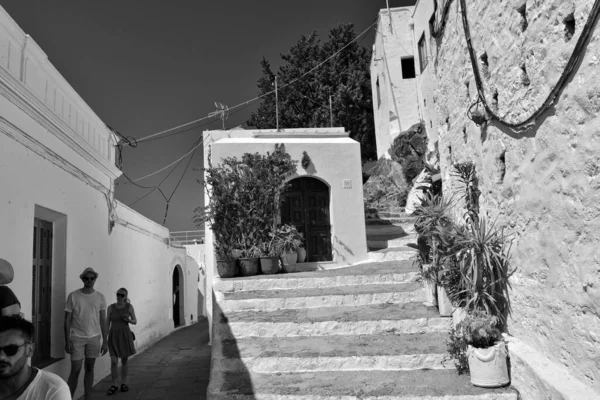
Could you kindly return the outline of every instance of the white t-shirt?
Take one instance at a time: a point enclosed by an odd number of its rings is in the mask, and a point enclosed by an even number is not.
[[[69,388],[66,382],[57,375],[40,369],[31,383],[17,399],[18,400],[70,400],[72,399]]]
[[[107,308],[106,301],[104,295],[97,291],[89,294],[84,294],[80,289],[69,294],[65,307],[65,311],[72,313],[71,335],[84,338],[88,338],[97,336],[102,334],[100,323],[99,312]]]

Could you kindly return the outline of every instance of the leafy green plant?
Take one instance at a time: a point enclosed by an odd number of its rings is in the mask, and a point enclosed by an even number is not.
[[[438,236],[444,241],[444,246],[448,249],[444,259],[444,263],[456,265],[460,274],[458,286],[460,290],[459,295],[464,296],[464,306],[470,312],[481,310],[497,318],[504,324],[511,311],[509,291],[510,287],[509,277],[516,271],[509,264],[511,242],[503,230],[498,230],[494,223],[488,224],[485,218],[481,218],[464,228],[456,228],[443,235]]]
[[[447,344],[447,350],[450,356],[454,361],[457,371],[460,374],[469,372],[469,368],[467,354],[467,347],[470,345],[477,348],[486,348],[494,346],[496,343],[503,340],[499,327],[500,323],[499,318],[482,311],[476,310],[466,316],[466,318],[450,330],[450,335]]]
[[[286,224],[279,227],[276,234],[276,243],[275,245],[277,250],[280,254],[286,252],[296,251],[302,244],[303,238],[303,234],[297,231],[296,227],[293,225]]]
[[[479,218],[479,197],[481,193],[478,187],[478,180],[476,174],[476,169],[473,163],[469,162],[457,163],[453,165],[455,170],[453,174],[463,186],[464,194],[462,197],[465,201],[467,210],[464,216],[464,218],[467,224],[477,223]]]
[[[287,185],[286,179],[296,171],[297,161],[293,161],[283,145],[275,145],[274,151],[265,154],[253,153],[244,153],[240,160],[236,157],[226,157],[217,165],[213,165],[209,154],[209,165],[206,169],[206,179],[202,183],[208,191],[209,203],[206,207],[200,207],[195,210],[194,222],[199,226],[207,222],[214,234],[215,252],[219,259],[233,259],[232,251],[236,249],[241,250],[243,258],[258,258],[265,243],[271,240],[269,234],[275,231],[282,194]]]

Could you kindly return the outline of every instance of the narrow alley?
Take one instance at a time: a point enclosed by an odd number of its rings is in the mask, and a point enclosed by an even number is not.
[[[153,400],[157,399],[198,400],[206,399],[206,389],[209,381],[211,348],[208,344],[209,340],[208,323],[206,319],[202,319],[197,323],[191,326],[178,329],[149,348],[130,360],[128,385],[130,390],[126,393],[118,391],[111,397],[121,400],[136,399]],[[94,386],[92,400],[107,399],[107,391],[111,385],[111,377],[108,376]]]

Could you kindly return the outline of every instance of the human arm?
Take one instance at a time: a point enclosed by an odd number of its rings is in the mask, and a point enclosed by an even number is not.
[[[70,335],[71,330],[72,318],[72,314],[71,312],[65,311],[64,327],[65,341],[65,351],[69,354],[73,353],[72,352],[72,343]]]
[[[102,333],[102,340],[101,355],[105,355],[108,351],[108,325],[106,316],[107,312],[106,309],[102,309],[99,313],[101,331]]]
[[[134,308],[133,307],[130,303],[129,305],[129,313],[130,315],[128,323],[129,321],[129,323],[134,325],[137,324],[137,320]]]

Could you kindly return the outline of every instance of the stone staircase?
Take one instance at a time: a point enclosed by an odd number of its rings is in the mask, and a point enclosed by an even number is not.
[[[367,400],[435,400],[517,399],[517,394],[511,388],[483,389],[472,386],[468,376],[456,374],[451,360],[445,360],[447,334],[451,324],[451,318],[441,318],[436,308],[425,304],[425,292],[410,258],[415,252],[411,247],[401,246],[395,250],[388,247],[385,254],[406,253],[393,255],[399,259],[373,261],[341,269],[215,280],[214,336],[208,399],[221,400]]]

